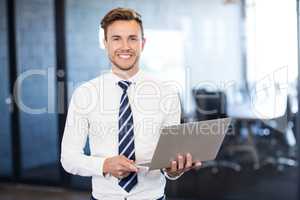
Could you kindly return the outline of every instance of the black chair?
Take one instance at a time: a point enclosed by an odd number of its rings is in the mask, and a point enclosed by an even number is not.
[[[193,95],[196,105],[196,118],[198,121],[214,119],[221,118],[223,118],[227,116],[226,111],[227,105],[226,94],[223,92],[219,91],[215,91],[211,92],[204,89],[193,89]]]

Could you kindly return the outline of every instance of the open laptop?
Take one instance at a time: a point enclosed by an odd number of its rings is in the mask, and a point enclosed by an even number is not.
[[[193,157],[193,160],[206,161],[215,159],[223,141],[227,131],[229,125],[231,121],[231,118],[223,118],[221,119],[209,120],[205,121],[195,122],[191,122],[178,125],[167,126],[161,129],[161,135],[153,156],[151,162],[137,164],[140,166],[149,167],[149,170],[160,169],[169,167],[171,161],[176,159],[178,153],[182,154],[191,153]]]

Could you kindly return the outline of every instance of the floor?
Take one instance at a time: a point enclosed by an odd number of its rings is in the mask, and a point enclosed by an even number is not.
[[[3,200],[80,200],[89,199],[89,193],[87,192],[70,191],[68,190],[54,187],[50,187],[32,186],[20,184],[0,184],[0,199]]]
[[[2,183],[1,185],[0,183],[0,199],[3,200],[88,200],[90,196],[91,195],[87,192],[82,192],[69,190],[53,187],[37,186],[33,186],[21,184],[6,184]],[[183,200],[185,199],[171,198],[166,198],[169,200]],[[188,199],[191,200],[197,200],[195,199]]]
[[[250,170],[250,171],[237,172],[224,169],[215,174],[211,172],[211,169],[204,169],[197,171],[199,172],[193,171],[187,173],[177,181],[169,181],[166,188],[167,200],[194,200],[198,199],[205,200],[262,200],[280,200],[284,199],[293,200],[298,200],[298,176],[299,178],[298,168],[287,168],[282,171],[279,171],[269,165],[257,171]],[[82,181],[82,178],[78,179],[72,178],[72,188],[77,188],[81,190],[64,189],[59,187],[31,186],[22,184],[0,183],[0,200],[82,200],[89,199],[90,195],[87,185],[90,181],[88,180]]]

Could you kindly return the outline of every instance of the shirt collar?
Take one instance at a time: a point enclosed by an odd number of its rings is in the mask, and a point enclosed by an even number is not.
[[[128,79],[127,81],[131,81],[129,82],[136,84],[140,78],[141,76],[141,69],[139,69],[137,73]],[[116,83],[117,83],[122,80],[124,80],[124,79],[118,76],[111,71],[113,70],[110,70],[110,72],[112,75],[115,82]]]

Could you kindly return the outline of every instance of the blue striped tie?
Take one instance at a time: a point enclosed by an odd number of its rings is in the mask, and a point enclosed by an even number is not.
[[[129,102],[129,99],[127,94],[127,90],[131,83],[132,82],[124,81],[119,81],[118,84],[123,90],[123,94],[122,94],[120,102],[119,119],[119,155],[123,155],[129,159],[134,160],[135,160],[135,155],[134,134],[133,117]],[[128,192],[136,185],[138,180],[137,177],[137,173],[135,172],[131,172],[128,176],[124,178],[119,181],[119,185],[125,190]]]

